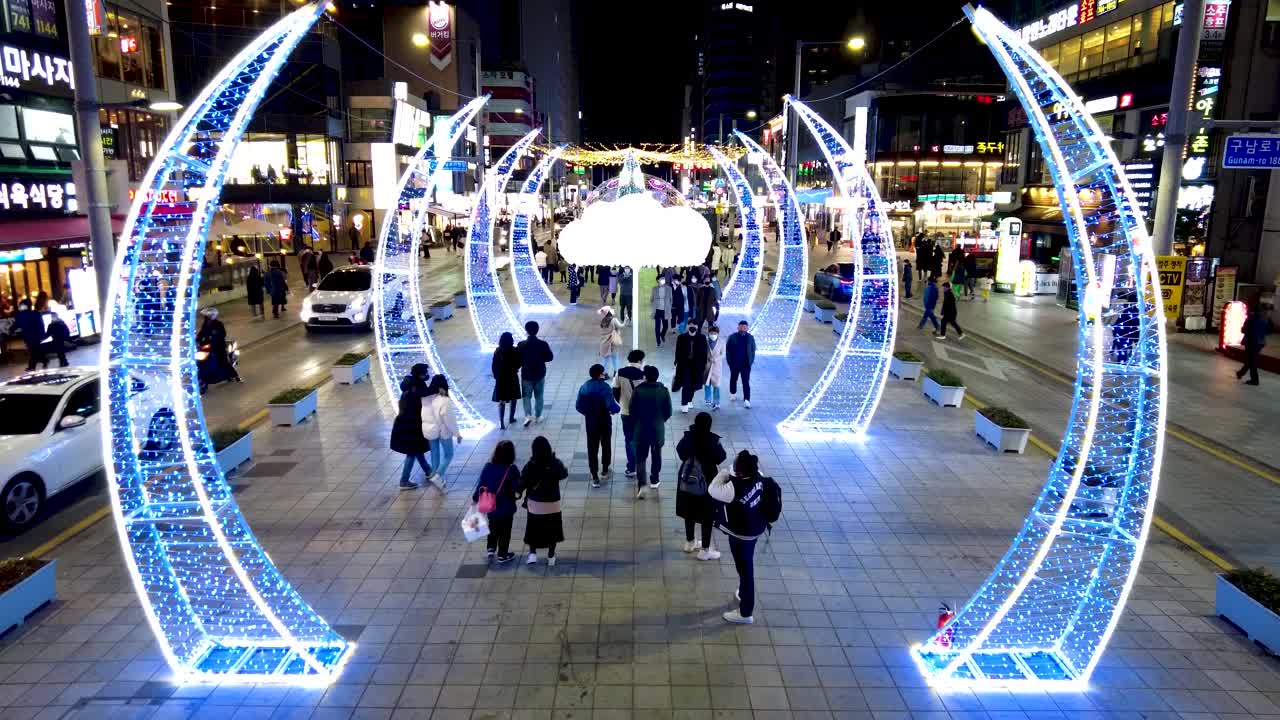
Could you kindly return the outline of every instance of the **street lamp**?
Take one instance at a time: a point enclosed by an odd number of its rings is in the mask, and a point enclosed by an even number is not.
[[[758,116],[757,110],[748,110],[746,114],[746,118],[750,120],[755,120]]]
[[[866,48],[866,40],[861,36],[854,36],[846,40],[828,41],[809,41],[797,40],[795,46],[794,85],[792,97],[798,100],[801,96],[802,49],[807,46],[820,46],[845,45],[850,51],[860,52]],[[788,110],[787,139],[786,172],[791,183],[795,183],[798,164],[796,158],[798,151],[798,131],[799,117],[794,110]]]

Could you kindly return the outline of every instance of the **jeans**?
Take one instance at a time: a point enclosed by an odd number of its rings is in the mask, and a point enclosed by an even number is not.
[[[711,406],[715,406],[720,404],[720,386],[708,384],[704,386],[704,404]]]
[[[615,350],[607,355],[606,355],[601,358],[601,363],[611,375],[616,374],[618,367],[618,352]]]
[[[695,525],[701,525],[701,547],[704,549],[710,548],[711,544],[712,525],[710,521],[706,522],[698,523],[691,519],[685,518],[685,528],[686,540],[693,543],[695,535]]]
[[[946,317],[944,316],[942,320],[941,327],[939,334],[945,336],[948,325],[953,326],[959,334],[963,335],[964,333],[963,329],[958,324],[955,317]]]
[[[420,453],[415,455],[406,455],[404,460],[400,482],[403,486],[408,483],[412,473],[413,466],[416,461],[423,470],[425,476],[428,478],[432,475],[432,470],[427,461],[424,454]]]
[[[524,410],[525,417],[541,417],[543,412],[544,398],[545,378],[534,381],[522,381],[522,391]]]
[[[639,487],[644,487],[647,482],[655,484],[660,482],[660,473],[662,465],[661,458],[662,445],[657,440],[637,440],[636,445],[636,460],[637,482]],[[646,475],[646,460],[651,457],[651,472]]]
[[[514,515],[501,518],[495,518],[491,517],[488,519],[490,532],[486,539],[486,545],[487,551],[495,552],[499,555],[505,555],[509,552],[509,548]]]
[[[635,422],[633,417],[629,415],[621,415],[624,438],[624,444],[626,459],[626,472],[634,472],[636,467],[635,429]]]
[[[654,323],[656,345],[660,346],[662,345],[668,331],[668,325],[665,311],[661,310],[655,310]]]
[[[431,464],[435,470],[435,474],[443,478],[444,475],[454,455],[454,442],[453,438],[440,438],[431,441]]]
[[[588,424],[586,429],[588,450],[588,461],[590,473],[593,479],[599,478],[599,466],[597,456],[599,456],[599,463],[602,463],[604,472],[608,473],[612,459],[611,455],[612,451],[612,426],[611,420],[594,424]]]
[[[751,367],[749,365],[741,368],[730,368],[730,395],[736,395],[737,389],[737,383],[740,375],[742,382],[743,394],[744,400],[750,401],[751,397],[750,380]]]
[[[920,329],[924,328],[927,321],[932,323],[936,331],[940,333],[941,331],[937,318],[932,308],[926,308],[922,317],[918,325]]]
[[[756,546],[757,539],[743,540],[728,535],[728,543],[739,578],[740,614],[744,617],[751,617],[754,609],[754,553]]]
[[[686,333],[688,320],[685,312],[681,310],[682,311],[673,310],[672,315],[672,326],[678,326],[678,333],[681,334]]]

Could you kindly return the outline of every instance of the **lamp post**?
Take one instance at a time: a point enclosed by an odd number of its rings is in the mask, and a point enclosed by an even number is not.
[[[805,47],[844,45],[852,52],[860,52],[866,48],[866,40],[860,36],[854,36],[846,40],[828,41],[812,41],[796,40],[795,47],[794,77],[792,97],[801,100],[802,58],[802,52]],[[788,180],[794,185],[798,166],[796,159],[798,151],[798,128],[799,118],[794,110],[786,109],[787,115],[786,119],[787,139],[785,165]]]

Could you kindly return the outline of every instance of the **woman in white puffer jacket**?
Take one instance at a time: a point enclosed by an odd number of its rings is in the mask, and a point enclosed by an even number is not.
[[[444,374],[433,376],[429,386],[430,396],[423,400],[422,415],[422,426],[423,434],[430,444],[431,464],[435,471],[430,481],[436,484],[443,489],[446,485],[444,475],[454,455],[454,443],[462,441],[453,402],[449,395],[448,382]]]

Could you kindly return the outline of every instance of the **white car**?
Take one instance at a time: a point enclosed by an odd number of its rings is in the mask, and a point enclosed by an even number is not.
[[[98,371],[90,368],[61,368],[29,373],[0,384],[0,500],[0,525],[11,532],[24,529],[36,522],[47,499],[101,470],[103,466]]]
[[[349,265],[332,271],[322,278],[316,289],[302,301],[301,318],[309,332],[316,328],[329,327],[357,328],[367,332],[371,327],[371,317],[373,300],[372,287],[373,271],[370,265]]]

